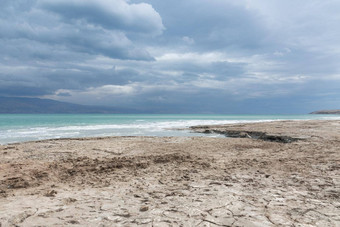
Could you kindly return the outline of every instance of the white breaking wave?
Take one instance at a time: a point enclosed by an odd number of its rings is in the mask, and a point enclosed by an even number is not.
[[[142,120],[137,120],[133,123],[125,124],[107,124],[85,125],[56,126],[42,127],[19,128],[15,129],[10,129],[0,132],[0,143],[4,144],[9,143],[34,140],[38,140],[56,138],[81,137],[110,136],[130,136],[128,135],[137,136],[198,136],[196,135],[205,136],[202,134],[192,133],[188,130],[172,130],[170,129],[186,128],[197,125],[233,124],[251,122],[258,122],[271,121],[269,120],[182,120],[172,121],[150,122]]]
[[[85,125],[69,126],[57,127],[53,128],[45,127],[31,128],[30,130],[46,131],[50,130],[57,131],[61,131],[92,130],[115,129],[127,129],[131,128],[140,129],[150,129],[161,130],[175,128],[184,128],[197,125],[207,125],[230,124],[244,123],[257,122],[264,122],[275,121],[273,120],[187,120],[185,121],[173,121],[159,122],[155,122],[140,124],[111,124],[101,125],[103,124],[95,125]]]

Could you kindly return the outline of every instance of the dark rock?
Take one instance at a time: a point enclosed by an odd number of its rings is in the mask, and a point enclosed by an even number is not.
[[[141,206],[139,210],[142,212],[148,211],[149,207],[147,206],[142,206],[142,208]]]
[[[227,137],[236,138],[249,138],[256,139],[273,142],[285,143],[289,143],[294,142],[300,140],[299,138],[289,137],[290,136],[274,135],[268,135],[268,134],[264,132],[252,131],[244,131],[232,130],[228,130],[224,128],[218,129],[214,128],[210,129],[206,129],[207,126],[196,126],[190,128],[195,131],[195,132],[208,134],[213,133],[224,135]]]

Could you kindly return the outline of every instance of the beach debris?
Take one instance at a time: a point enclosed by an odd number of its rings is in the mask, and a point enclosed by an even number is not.
[[[71,220],[67,222],[70,224],[80,224],[80,222],[76,220]]]
[[[46,193],[45,194],[46,197],[55,197],[55,196],[57,193],[57,191],[53,190],[51,190]]]
[[[4,150],[16,149],[16,147],[14,146],[8,146],[4,147]]]
[[[68,198],[66,198],[63,200],[65,204],[69,204],[73,203],[77,201],[78,200],[70,197]]]
[[[142,212],[148,211],[149,209],[149,207],[147,206],[142,206],[142,208],[141,206],[139,210]]]
[[[9,189],[13,189],[26,188],[30,185],[29,184],[26,180],[21,177],[11,177],[13,178],[9,178],[2,182],[0,182],[0,186],[1,184],[2,183],[7,184],[7,188]]]

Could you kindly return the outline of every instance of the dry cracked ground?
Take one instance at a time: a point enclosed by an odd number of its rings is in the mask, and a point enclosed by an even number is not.
[[[340,121],[282,121],[252,124],[195,127],[191,130],[206,133],[217,133],[241,138],[181,137],[117,137],[49,140],[6,145],[0,146],[0,226],[245,226],[340,226]]]

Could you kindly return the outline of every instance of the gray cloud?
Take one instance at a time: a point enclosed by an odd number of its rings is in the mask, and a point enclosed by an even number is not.
[[[338,11],[340,3],[330,0],[311,0],[309,4],[299,1],[273,1],[265,3],[261,0],[247,1],[218,0],[208,1],[182,0],[167,1],[151,0],[57,0],[53,1],[41,0],[2,0],[0,6],[0,96],[21,96],[44,97],[85,104],[111,105],[154,109],[171,112],[177,110],[181,112],[250,112],[251,108],[253,113],[268,112],[289,112],[287,107],[292,106],[292,112],[308,112],[314,109],[333,108],[339,96],[340,70],[338,64],[340,57],[340,48],[338,43],[340,18]]]
[[[13,46],[20,45],[22,41],[30,41],[31,45],[42,45],[46,44],[55,51],[66,50],[94,55],[104,55],[113,58],[122,59],[145,60],[151,60],[153,59],[147,51],[142,47],[136,47],[131,40],[127,37],[127,33],[144,33],[161,34],[163,27],[161,19],[151,6],[146,4],[129,5],[124,0],[110,1],[105,1],[37,1],[29,1],[30,4],[26,3],[28,9],[21,11],[22,6],[15,1],[4,3],[3,10],[6,16],[1,19],[0,24],[0,35],[5,41],[10,40]],[[113,17],[103,18],[92,22],[90,19],[102,14]],[[57,14],[52,14],[44,9],[55,10]],[[72,12],[73,18],[67,18],[67,12]],[[29,54],[31,47],[27,45],[27,50],[22,50]],[[110,23],[117,23],[117,27],[111,26],[106,25]],[[44,51],[44,48],[38,48],[34,52]],[[113,13],[117,6],[119,12]],[[49,49],[47,55],[53,55]],[[62,21],[59,15],[65,17]],[[117,21],[116,17],[122,19]],[[8,54],[14,53],[10,50]],[[59,13],[66,12],[66,15]],[[32,58],[36,56],[32,53]],[[153,21],[152,25],[149,21]],[[17,44],[13,43],[17,40]]]
[[[52,1],[44,0],[40,0],[38,5],[43,8],[60,15],[68,22],[76,23],[80,21],[85,21],[86,24],[94,24],[109,29],[118,29],[126,31],[127,30],[134,32],[140,32],[144,33],[149,32],[160,35],[164,28],[160,15],[153,9],[151,5],[145,3],[133,4],[129,4],[124,0],[99,0],[95,1],[85,0],[58,0]]]
[[[165,34],[169,39],[160,40],[168,45],[178,44],[181,42],[185,45],[189,44],[184,37],[189,37],[193,42],[190,43],[196,51],[214,51],[218,50],[239,51],[251,52],[255,49],[266,49],[268,45],[272,45],[273,40],[266,39],[268,32],[266,27],[263,23],[262,17],[256,12],[251,12],[246,8],[244,4],[239,4],[234,1],[202,1],[198,2],[194,0],[173,0],[170,4],[163,1],[151,0],[149,1],[162,16],[166,29]],[[133,2],[142,2],[142,0],[136,0]]]

